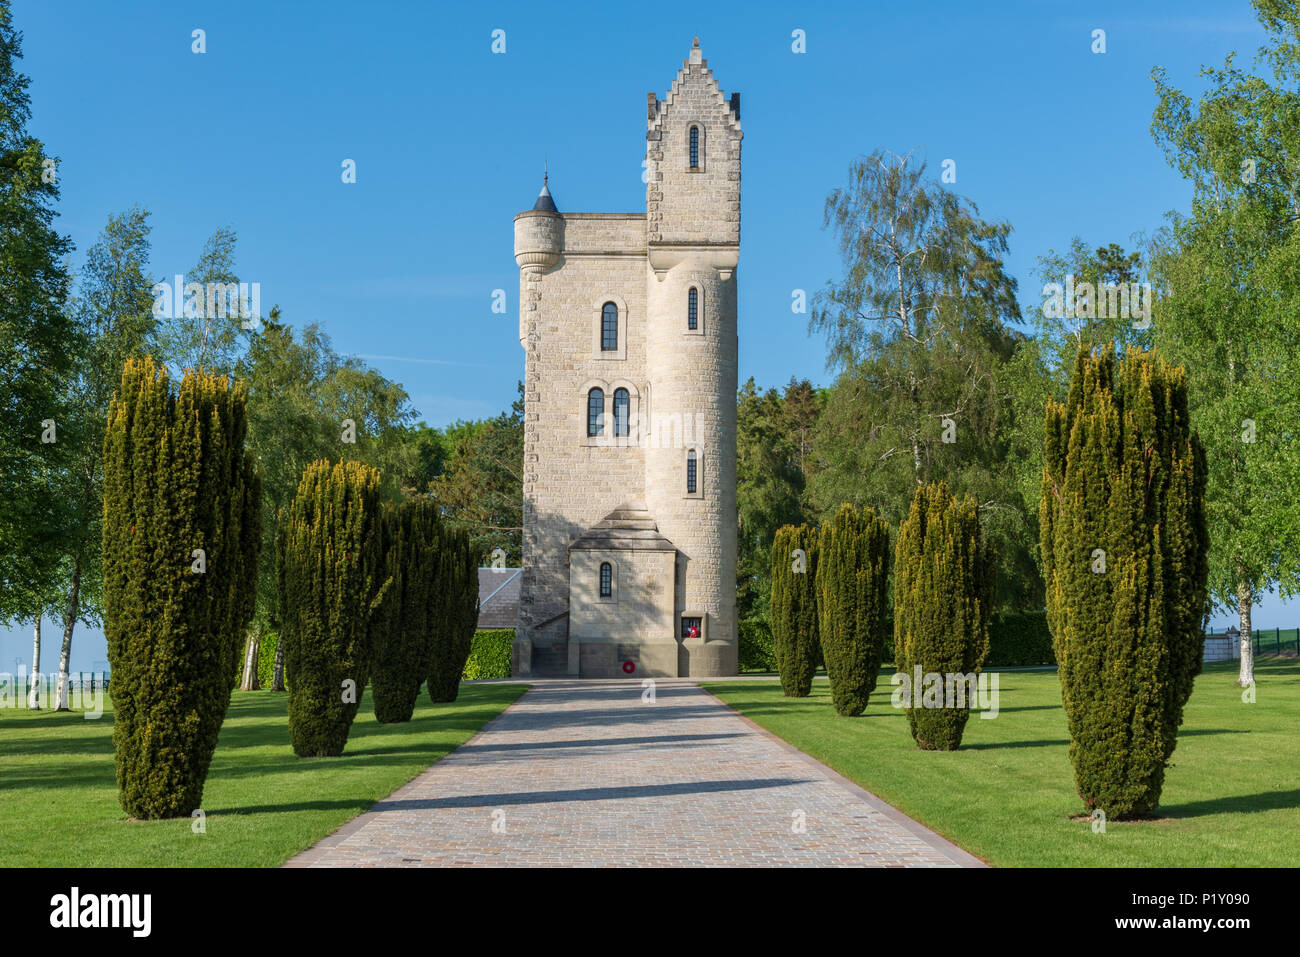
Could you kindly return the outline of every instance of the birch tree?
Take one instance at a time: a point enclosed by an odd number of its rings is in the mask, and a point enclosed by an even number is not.
[[[1255,0],[1254,7],[1269,39],[1256,56],[1253,73],[1237,67],[1231,54],[1222,68],[1202,68],[1205,91],[1196,103],[1173,86],[1161,68],[1152,73],[1158,98],[1151,131],[1170,162],[1194,187],[1190,213],[1174,217],[1153,245],[1153,257],[1165,294],[1156,310],[1155,332],[1163,352],[1189,369],[1192,418],[1204,442],[1209,466],[1207,501],[1211,545],[1209,585],[1215,608],[1236,608],[1240,626],[1241,656],[1238,685],[1253,685],[1252,604],[1272,586],[1285,597],[1300,591],[1300,388],[1300,241],[1300,15],[1294,2]]]

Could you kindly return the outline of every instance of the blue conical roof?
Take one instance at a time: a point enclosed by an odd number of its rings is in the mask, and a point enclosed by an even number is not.
[[[544,184],[534,205],[533,210],[559,213],[555,204],[548,187],[548,173],[544,177]]]

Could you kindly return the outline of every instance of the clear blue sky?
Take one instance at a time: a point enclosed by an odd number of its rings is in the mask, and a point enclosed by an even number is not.
[[[843,181],[851,159],[879,147],[922,152],[935,172],[947,157],[957,161],[957,190],[1014,227],[1010,264],[1026,305],[1042,300],[1031,273],[1036,257],[1078,235],[1095,246],[1156,229],[1169,209],[1186,208],[1191,194],[1151,141],[1152,66],[1164,65],[1175,83],[1195,90],[1197,69],[1235,49],[1248,58],[1264,38],[1246,0],[1065,3],[1061,2],[755,3],[656,7],[653,17],[636,4],[357,2],[13,0],[33,102],[32,130],[60,160],[61,228],[74,238],[80,259],[109,214],[139,203],[153,211],[154,274],[168,276],[191,267],[205,238],[221,224],[238,231],[240,277],[261,283],[263,311],[277,302],[292,325],[319,322],[342,352],[359,354],[406,387],[420,416],[432,425],[496,414],[512,401],[524,364],[517,336],[518,274],[512,251],[512,217],[538,194],[544,157],[561,211],[644,211],[645,93],[665,94],[696,36],[724,92],[741,92],[744,171],[739,285],[741,378],[778,386],[794,375],[825,383],[824,347],[790,308],[792,289],[815,292],[840,271],[837,249],[821,227],[824,196]],[[0,631],[0,671],[31,655],[29,631]],[[102,636],[78,626],[73,666],[88,669],[105,656]],[[1300,617],[1271,601],[1257,614],[1260,625],[1290,624]],[[58,651],[50,622],[42,664],[49,670]],[[491,313],[492,291],[507,290],[508,314]],[[357,183],[339,180],[343,159],[357,161]],[[1107,52],[1091,53],[1092,30],[1105,29]],[[191,53],[194,29],[206,30],[206,54]],[[807,53],[791,52],[793,30],[805,30]],[[505,30],[506,53],[492,53],[492,32]]]

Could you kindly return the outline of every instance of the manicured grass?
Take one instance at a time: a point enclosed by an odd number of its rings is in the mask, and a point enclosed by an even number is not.
[[[119,803],[115,780],[111,709],[97,720],[86,720],[81,713],[0,709],[0,866],[273,866],[304,850],[456,748],[528,689],[522,684],[463,685],[456,703],[434,705],[422,694],[411,723],[380,726],[367,690],[342,757],[299,759],[289,745],[286,693],[235,691],[206,782],[203,800],[207,833],[194,833],[189,819],[129,823]]]
[[[1074,788],[1067,729],[1055,670],[1000,673],[1000,714],[993,719],[970,718],[960,752],[923,752],[914,748],[904,712],[890,707],[890,682],[883,676],[863,717],[846,719],[833,713],[827,680],[818,678],[809,699],[784,699],[778,684],[759,681],[708,683],[705,688],[751,719],[989,863],[1001,866],[1296,866],[1300,854],[1300,659],[1257,659],[1257,702],[1245,705],[1235,684],[1237,662],[1207,665],[1189,701],[1162,794],[1159,819],[1137,822],[1108,822],[1104,834],[1094,834],[1090,821],[1070,819],[1084,810]]]

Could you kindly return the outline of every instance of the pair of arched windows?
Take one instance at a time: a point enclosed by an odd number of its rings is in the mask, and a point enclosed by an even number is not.
[[[602,435],[604,431],[605,395],[603,388],[595,387],[588,392],[587,419],[587,436],[592,437]],[[630,431],[630,394],[626,388],[619,388],[614,391],[613,399],[614,423],[614,436],[619,437],[627,437]]]

